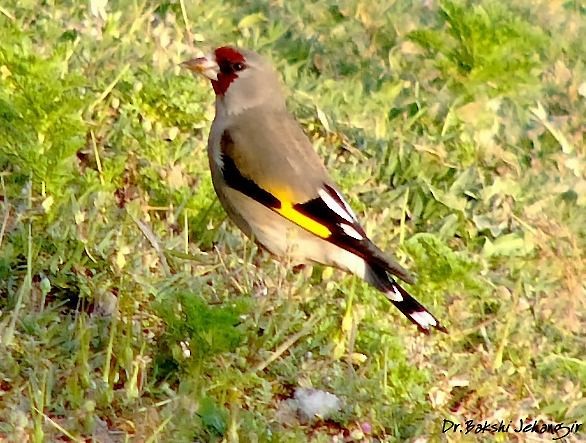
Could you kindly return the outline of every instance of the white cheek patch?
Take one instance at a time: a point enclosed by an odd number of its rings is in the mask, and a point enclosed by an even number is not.
[[[413,320],[414,320],[422,327],[427,329],[431,326],[437,326],[437,322],[429,312],[425,311],[420,311],[416,312],[413,312],[409,314]]]
[[[201,65],[201,74],[211,80],[217,81],[218,79],[219,68],[214,54],[206,54],[204,58],[205,60]]]
[[[358,231],[351,226],[347,224],[343,223],[339,223],[341,224],[339,225],[345,233],[347,235],[358,240],[363,240],[364,238]]]
[[[335,199],[331,197],[327,191],[323,189],[319,189],[318,194],[325,204],[333,211],[338,215],[348,222],[352,223],[357,220],[352,212],[348,210],[338,203]],[[341,199],[342,203],[344,201]]]

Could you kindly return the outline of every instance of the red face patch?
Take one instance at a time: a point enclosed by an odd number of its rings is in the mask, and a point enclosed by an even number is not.
[[[231,84],[238,76],[239,71],[245,68],[245,57],[237,50],[229,46],[225,46],[216,49],[214,53],[217,63],[220,69],[217,80],[213,80],[211,81],[215,94],[223,97]]]

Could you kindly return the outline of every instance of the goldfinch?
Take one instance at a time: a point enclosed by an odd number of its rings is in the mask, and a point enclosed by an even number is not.
[[[448,332],[432,314],[396,282],[395,276],[407,283],[414,283],[407,271],[370,241],[354,213],[332,180],[303,130],[287,110],[277,73],[265,59],[253,51],[225,46],[216,49],[212,54],[182,62],[182,66],[210,80],[215,94],[215,115],[208,139],[208,156],[214,188],[221,203],[229,216],[244,233],[274,255],[288,258],[294,262],[312,262],[332,266],[355,274],[379,290],[412,322],[425,334],[432,328]]]

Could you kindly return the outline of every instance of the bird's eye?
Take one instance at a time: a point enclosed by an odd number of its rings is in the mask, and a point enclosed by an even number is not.
[[[226,75],[230,75],[243,70],[247,67],[244,63],[238,62],[232,63],[228,61],[223,61],[219,63],[219,65],[221,73]]]

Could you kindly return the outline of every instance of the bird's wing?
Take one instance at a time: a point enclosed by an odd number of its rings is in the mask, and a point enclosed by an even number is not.
[[[317,195],[317,191],[322,182],[331,181],[321,160],[307,137],[297,122],[286,112],[273,113],[269,111],[255,108],[254,112],[244,112],[232,118],[230,124],[223,132],[218,144],[222,154],[231,158],[238,169],[246,177],[253,177],[255,182],[262,188],[270,191],[273,195],[297,202],[309,200]]]
[[[221,139],[221,171],[226,185],[246,195],[320,238],[336,245],[370,262],[376,263],[407,282],[412,282],[410,275],[397,263],[385,254],[369,240],[353,211],[340,193],[332,184],[325,170],[317,179],[315,175],[307,178],[301,173],[293,183],[280,184],[280,181],[287,179],[287,175],[291,171],[285,171],[274,179],[269,186],[251,178],[259,174],[247,174],[238,164],[233,153],[237,152],[234,138],[239,136],[226,129]],[[317,162],[323,168],[321,161],[310,146]],[[289,167],[281,164],[279,170]],[[303,188],[299,197],[299,187]],[[288,191],[292,187],[294,191]]]

